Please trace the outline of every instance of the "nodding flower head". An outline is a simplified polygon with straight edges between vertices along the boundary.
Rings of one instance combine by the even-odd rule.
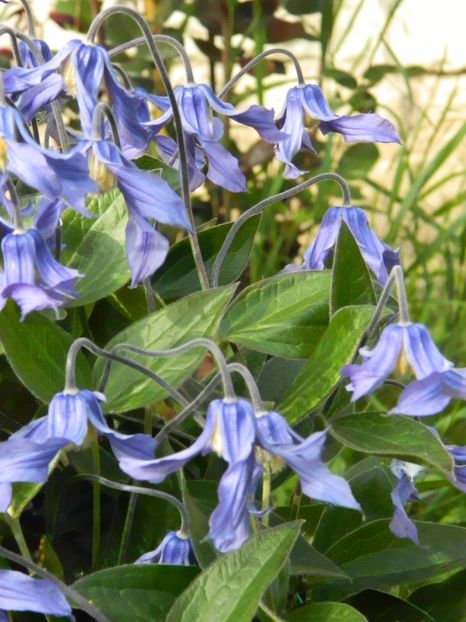
[[[144,554],[136,560],[135,564],[160,564],[188,566],[193,564],[191,562],[193,555],[191,544],[188,535],[180,531],[170,531],[163,539],[159,546],[154,550]]]
[[[417,529],[414,523],[408,516],[404,506],[410,502],[419,500],[419,496],[414,484],[415,478],[425,470],[418,465],[398,460],[393,460],[391,466],[391,470],[397,480],[396,485],[391,494],[391,498],[395,508],[393,516],[389,526],[391,531],[398,537],[409,539],[419,545]]]

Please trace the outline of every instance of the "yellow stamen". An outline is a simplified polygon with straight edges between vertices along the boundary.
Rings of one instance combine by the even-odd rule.
[[[77,93],[76,78],[76,71],[70,57],[66,62],[62,70],[62,75],[66,88],[66,89],[70,96],[76,97]]]
[[[89,158],[89,176],[98,184],[100,189],[105,192],[114,189],[116,186],[116,179],[112,172],[107,167],[104,163],[97,159],[91,151]]]
[[[0,136],[0,170],[3,171],[6,169],[7,163],[7,146],[6,141],[2,138]]]
[[[404,350],[404,348],[402,348],[395,368],[395,372],[400,376],[402,376],[406,375],[408,371],[410,366]]]
[[[269,469],[272,474],[277,473],[281,471],[285,463],[281,457],[272,455],[266,450],[260,447],[256,447],[255,452],[256,460],[265,467]]]
[[[214,430],[212,436],[212,450],[221,458],[223,454],[223,441],[221,432],[220,428],[219,419],[217,419],[214,426]]]

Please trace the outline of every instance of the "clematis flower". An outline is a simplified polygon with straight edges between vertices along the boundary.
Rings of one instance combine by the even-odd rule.
[[[403,372],[407,365],[410,365],[418,379],[423,379],[435,372],[443,372],[449,370],[453,365],[438,350],[425,326],[421,324],[411,323],[407,324],[392,324],[384,329],[376,346],[371,350],[363,347],[359,352],[364,359],[363,363],[346,365],[341,372],[342,376],[350,378],[351,383],[345,388],[353,393],[352,402],[370,393],[379,387],[398,365]]]
[[[271,411],[257,414],[256,419],[257,440],[267,455],[260,454],[262,460],[272,461],[277,458],[286,463],[298,475],[303,493],[313,499],[356,510],[362,509],[352,494],[349,484],[344,478],[333,474],[323,462],[321,458],[327,435],[325,431],[316,432],[305,439],[296,433],[279,413]]]
[[[404,506],[410,502],[419,500],[419,495],[414,485],[414,479],[423,472],[423,468],[418,465],[397,460],[393,460],[391,464],[391,470],[397,480],[396,486],[391,494],[392,501],[395,507],[395,511],[389,526],[391,531],[399,538],[412,540],[414,543],[419,544],[417,529],[414,523],[408,516]]]
[[[323,270],[332,253],[338,238],[342,222],[348,226],[358,246],[365,261],[381,285],[384,285],[388,278],[388,274],[393,266],[399,264],[398,252],[393,250],[389,245],[379,239],[375,233],[370,227],[366,214],[362,209],[355,207],[331,207],[325,214],[316,237],[304,255],[304,263],[300,266],[290,265],[285,268],[285,272],[304,270]]]
[[[164,261],[168,251],[168,242],[165,237],[154,229],[148,222],[151,218],[162,223],[180,227],[190,230],[191,228],[183,202],[164,180],[157,176],[138,169],[133,163],[126,159],[114,144],[105,140],[87,140],[80,143],[76,148],[89,159],[89,170],[91,178],[95,180],[102,191],[107,191],[117,187],[124,196],[129,215],[129,219],[126,231],[126,245],[128,260],[132,276],[132,286],[135,286],[154,273]]]
[[[25,42],[20,40],[18,43],[18,47],[20,54],[21,60],[25,68],[30,69],[39,66],[39,64],[35,57],[31,52],[29,46]],[[32,39],[32,41],[41,54],[45,62],[51,60],[53,55],[49,46],[44,40],[40,39]]]
[[[234,192],[246,191],[245,177],[239,168],[237,159],[228,152],[220,143],[223,133],[223,125],[220,119],[213,117],[213,111],[231,118],[240,123],[254,128],[265,141],[275,143],[283,140],[284,136],[275,126],[273,120],[273,112],[257,105],[252,106],[243,112],[238,112],[231,104],[222,102],[207,84],[191,84],[174,89],[186,138],[188,155],[191,169],[197,169],[197,181],[202,178],[201,173],[206,158],[208,166],[207,178],[216,184]],[[164,112],[160,117],[144,125],[158,132],[172,119],[173,113],[168,98],[146,94],[148,99]],[[195,148],[202,149],[204,159]]]
[[[111,103],[115,111],[115,117],[125,157],[134,158],[144,153],[151,139],[151,131],[142,125],[141,121],[149,121],[150,117],[147,103],[136,94],[126,91],[120,83],[114,71],[107,51],[101,46],[82,42],[78,40],[72,40],[67,43],[56,55],[47,62],[32,69],[18,67],[7,70],[4,75],[5,92],[10,95],[21,94],[20,106],[27,109],[29,117],[61,95],[67,94],[77,99],[80,114],[81,126],[85,136],[91,136],[93,116],[101,83],[105,83]],[[36,106],[30,92],[31,88],[39,97]],[[40,89],[45,86],[48,92],[40,95]]]
[[[396,129],[389,121],[374,113],[370,114],[359,114],[352,116],[344,115],[339,117],[328,105],[320,88],[315,84],[295,86],[288,91],[284,107],[276,120],[279,127],[288,137],[278,143],[276,150],[276,158],[286,164],[285,171],[285,178],[294,179],[303,173],[291,161],[295,154],[303,149],[314,152],[314,148],[305,126],[305,120],[306,114],[310,116],[313,122],[317,122],[320,129],[323,133],[336,132],[342,134],[346,142],[350,143],[359,142],[400,142]]]
[[[37,229],[33,228],[27,231],[14,231],[6,235],[1,242],[1,247],[3,255],[3,271],[0,275],[0,309],[4,307],[8,298],[12,298],[21,307],[21,321],[32,311],[47,308],[57,309],[68,300],[76,297],[74,286],[77,279],[82,276],[78,271],[64,266],[54,259],[46,243]]]
[[[452,482],[454,486],[462,492],[466,493],[466,446],[448,445],[445,447],[452,457],[454,462],[454,479]]]
[[[159,546],[155,550],[144,554],[135,561],[135,564],[162,564],[188,566],[192,565],[190,559],[192,552],[191,544],[188,536],[182,532],[170,531],[163,539]]]
[[[391,414],[402,414],[412,416],[426,416],[436,414],[444,410],[452,399],[461,399],[466,400],[466,369],[460,369],[452,367],[443,371],[436,371],[421,379],[411,383],[404,389],[400,395],[398,402],[395,408],[391,410]]]
[[[72,617],[72,610],[66,599],[58,587],[51,581],[47,579],[36,579],[17,571],[0,569],[0,621],[5,622],[9,619],[6,612],[11,611],[30,611],[50,615]]]
[[[146,480],[159,483],[182,467],[191,459],[199,454],[203,455],[213,451],[225,460],[228,466],[220,481],[219,490],[219,503],[209,521],[210,528],[209,535],[217,549],[223,552],[239,548],[249,534],[248,496],[254,471],[254,453],[255,427],[252,409],[249,402],[240,399],[235,401],[225,400],[215,400],[211,402],[208,409],[205,428],[197,439],[189,448],[168,456],[151,460],[123,458],[119,461],[121,469],[135,479]]]

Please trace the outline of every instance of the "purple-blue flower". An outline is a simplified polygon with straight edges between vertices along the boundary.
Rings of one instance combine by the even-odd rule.
[[[207,84],[189,84],[191,85],[176,88],[175,93],[186,138],[191,174],[191,187],[197,187],[203,180],[202,170],[206,158],[208,163],[207,178],[212,182],[233,192],[246,191],[245,177],[239,168],[237,159],[228,152],[220,143],[223,133],[223,125],[220,119],[213,117],[213,111],[254,128],[264,140],[274,143],[283,140],[284,136],[275,126],[273,120],[273,112],[257,105],[252,106],[243,112],[238,112],[231,104],[222,102]],[[145,94],[147,98],[163,111],[162,116],[145,124],[157,133],[171,120],[173,113],[167,98]],[[165,151],[169,144],[165,142]],[[164,155],[164,150],[162,145],[162,155]]]
[[[170,531],[155,550],[145,553],[135,561],[135,564],[162,564],[187,566],[191,565],[192,550],[189,536],[180,531]]]
[[[384,329],[376,346],[371,350],[363,347],[359,352],[364,360],[361,364],[348,364],[341,371],[342,376],[350,378],[351,383],[346,386],[347,390],[353,392],[352,402],[372,392],[383,384],[386,379],[399,364],[400,371],[405,372],[406,363],[410,365],[418,379],[422,379],[435,372],[442,372],[450,369],[453,365],[438,350],[425,326],[421,324],[410,323],[405,325],[397,324],[391,324]]]
[[[448,445],[445,447],[452,457],[454,462],[454,478],[452,481],[453,485],[462,492],[466,493],[466,446]]]
[[[397,460],[393,460],[391,466],[391,471],[395,475],[397,482],[395,487],[391,494],[391,498],[395,508],[393,516],[389,526],[391,531],[399,538],[412,540],[414,543],[419,544],[417,529],[415,525],[408,516],[404,506],[410,502],[419,500],[419,496],[414,484],[414,479],[424,470],[418,465]]]
[[[436,371],[421,379],[410,383],[401,393],[396,407],[390,412],[393,414],[402,414],[412,416],[427,416],[436,414],[442,411],[449,403],[453,399],[459,399],[466,400],[466,369],[450,368],[443,371]]]
[[[22,321],[30,311],[48,308],[57,309],[69,300],[76,297],[74,286],[77,279],[82,276],[78,271],[65,267],[54,259],[45,241],[37,229],[33,228],[27,231],[14,231],[6,235],[1,242],[1,246],[3,258],[3,272],[0,272],[0,309],[4,307],[9,297],[15,300],[20,307]]]
[[[12,611],[27,611],[41,613],[49,615],[71,617],[72,610],[66,599],[58,587],[51,581],[47,579],[36,579],[17,571],[0,569],[0,621],[5,622],[9,619],[5,612]]]
[[[277,457],[287,464],[298,475],[303,493],[310,498],[339,506],[357,510],[362,509],[354,497],[347,481],[343,478],[332,473],[324,463],[321,458],[327,435],[325,431],[316,432],[305,439],[296,433],[279,413],[271,411],[256,416],[257,441],[266,452],[266,456],[262,456],[262,460],[270,460],[270,457]]]
[[[355,207],[330,207],[325,214],[316,237],[304,255],[304,263],[300,266],[288,265],[284,271],[303,270],[323,270],[331,256],[339,235],[342,221],[348,226],[356,242],[365,261],[381,285],[384,285],[388,278],[388,274],[393,266],[399,263],[398,252],[393,250],[389,245],[379,239],[375,233],[370,227],[366,214],[362,209]]]
[[[225,460],[228,466],[220,481],[219,490],[219,503],[209,521],[210,528],[209,535],[217,549],[223,552],[239,548],[249,534],[248,496],[252,485],[255,465],[254,454],[255,427],[253,412],[249,402],[240,399],[234,401],[217,399],[211,402],[208,409],[205,427],[199,437],[189,448],[165,457],[148,460],[125,458],[120,459],[120,467],[133,478],[158,483],[182,467],[193,457],[213,451]]]
[[[136,94],[126,91],[120,83],[114,71],[107,51],[99,45],[89,44],[74,39],[67,43],[54,57],[44,64],[32,69],[14,68],[6,71],[4,77],[5,91],[11,95],[22,94],[18,104],[26,110],[30,119],[36,112],[62,95],[67,93],[77,99],[80,115],[81,127],[86,137],[91,136],[94,109],[97,103],[100,86],[103,80],[108,91],[110,102],[114,110],[123,150],[126,157],[135,158],[144,153],[151,139],[151,131],[140,123],[150,119],[147,103]],[[39,99],[35,100],[35,95],[39,95]],[[45,93],[40,93],[41,87]]]
[[[317,122],[323,133],[336,132],[342,134],[346,142],[400,142],[396,129],[389,121],[376,114],[359,114],[352,116],[335,114],[326,101],[320,88],[316,85],[309,84],[292,87],[288,92],[285,104],[282,111],[276,119],[278,125],[288,137],[277,144],[276,155],[278,160],[286,164],[285,177],[293,179],[304,173],[291,162],[294,155],[302,149],[310,151],[315,151],[305,125],[306,114],[310,116],[313,122]]]
[[[76,148],[89,157],[89,171],[91,178],[95,180],[102,191],[107,191],[117,187],[123,195],[128,209],[129,219],[126,231],[126,245],[128,260],[132,276],[132,286],[135,286],[154,273],[164,261],[168,251],[168,242],[164,236],[154,229],[149,222],[153,220],[190,230],[191,226],[182,200],[171,188],[166,181],[157,176],[141,170],[126,158],[113,143],[105,140],[89,140],[81,142]]]

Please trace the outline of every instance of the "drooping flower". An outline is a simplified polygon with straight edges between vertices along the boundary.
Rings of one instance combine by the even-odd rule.
[[[133,478],[159,483],[182,467],[191,459],[197,455],[204,455],[212,451],[216,453],[226,461],[228,465],[219,485],[219,503],[209,521],[210,528],[209,535],[217,549],[224,552],[239,548],[249,534],[248,499],[255,465],[254,454],[255,427],[252,408],[246,400],[217,400],[211,402],[208,409],[205,427],[196,441],[188,448],[166,457],[147,460],[124,458],[119,461],[121,469]]]
[[[462,492],[466,493],[466,446],[448,445],[445,447],[452,457],[454,462],[454,478],[452,481],[453,485]]]
[[[406,324],[392,324],[384,329],[376,346],[371,350],[363,347],[359,352],[364,359],[363,364],[351,364],[344,367],[341,372],[342,376],[350,378],[350,384],[345,388],[353,393],[352,402],[370,393],[382,385],[386,379],[398,365],[403,369],[408,363],[413,370],[417,379],[423,379],[435,372],[447,371],[452,367],[452,363],[446,359],[436,347],[426,327],[421,324],[410,323]]]
[[[393,459],[391,466],[391,471],[395,475],[397,482],[395,487],[391,494],[392,501],[395,507],[395,511],[389,526],[391,531],[399,538],[408,539],[412,540],[414,543],[419,544],[417,529],[414,523],[408,516],[404,506],[410,502],[419,500],[419,495],[414,485],[414,480],[419,474],[423,472],[423,468],[418,465]]]
[[[67,94],[77,99],[80,115],[81,127],[86,137],[91,136],[94,109],[97,103],[100,86],[104,82],[108,92],[111,104],[114,108],[116,121],[125,157],[134,158],[144,153],[151,139],[151,131],[140,123],[150,119],[147,103],[135,93],[131,93],[124,89],[114,71],[107,51],[101,46],[82,42],[78,40],[72,40],[67,43],[56,55],[47,62],[32,69],[18,67],[7,70],[4,75],[5,92],[10,95],[22,94],[19,102],[22,107],[27,109],[29,118],[35,115],[38,110],[49,104],[63,94]],[[45,86],[49,93],[40,95],[40,86]],[[40,96],[36,103],[30,92]]]
[[[87,140],[81,142],[76,148],[89,159],[89,170],[91,178],[95,180],[102,191],[107,191],[117,187],[123,195],[128,209],[129,219],[126,231],[126,244],[128,260],[132,275],[132,286],[136,285],[154,273],[164,261],[168,250],[168,241],[148,223],[151,219],[190,230],[191,226],[182,200],[170,187],[166,181],[156,175],[138,169],[133,163],[126,159],[114,144],[105,140]]]
[[[302,149],[310,151],[315,151],[305,125],[306,114],[311,117],[312,122],[317,123],[323,133],[336,132],[342,134],[346,142],[350,143],[359,142],[400,142],[396,129],[389,121],[374,113],[368,114],[359,114],[352,116],[335,114],[326,101],[320,88],[313,84],[294,86],[288,92],[284,107],[276,120],[280,129],[287,135],[286,139],[281,141],[277,144],[276,155],[277,159],[286,164],[285,177],[293,179],[304,173],[291,162],[294,155]]]
[[[1,246],[3,257],[3,272],[0,272],[0,309],[4,307],[8,298],[14,299],[21,308],[21,320],[31,311],[47,308],[57,309],[69,300],[77,296],[74,286],[77,279],[82,276],[78,271],[64,266],[55,260],[46,243],[37,229],[33,228],[26,231],[14,231],[6,235],[1,242]]]
[[[145,553],[136,560],[134,564],[162,564],[187,566],[191,565],[192,550],[190,541],[188,535],[180,531],[170,531],[155,550]]]
[[[24,611],[35,612],[49,615],[70,617],[72,613],[71,607],[58,587],[51,581],[47,579],[36,579],[17,571],[0,569],[0,622],[9,620],[6,611]]]
[[[324,463],[321,458],[327,435],[325,431],[316,432],[305,439],[296,433],[279,413],[271,411],[270,412],[258,413],[256,417],[257,441],[266,452],[266,456],[261,455],[262,460],[277,457],[287,464],[298,475],[303,493],[312,499],[351,509],[361,510],[360,506],[354,497],[347,481],[343,478],[332,473]]]
[[[188,155],[191,169],[197,169],[197,180],[202,179],[201,171],[207,158],[208,169],[207,176],[212,182],[233,192],[241,192],[246,190],[245,178],[239,168],[237,159],[228,152],[220,143],[223,133],[223,125],[220,119],[213,117],[213,111],[233,119],[240,123],[254,128],[265,141],[275,143],[283,140],[284,136],[276,127],[273,121],[273,112],[257,105],[252,106],[243,112],[238,112],[231,104],[222,102],[207,84],[191,84],[174,89],[186,138]],[[164,112],[162,116],[145,124],[158,133],[171,120],[173,113],[168,98],[146,95],[147,98]]]
[[[393,250],[389,245],[379,239],[375,233],[370,227],[366,214],[362,209],[355,207],[331,207],[325,214],[316,237],[304,255],[304,263],[300,266],[290,265],[285,268],[285,272],[300,270],[324,270],[338,239],[341,226],[343,222],[348,226],[356,242],[365,261],[381,285],[384,285],[388,278],[388,274],[393,266],[399,263],[398,252]]]
[[[410,383],[401,393],[397,404],[395,408],[391,410],[391,414],[402,414],[412,416],[426,416],[436,414],[444,410],[452,399],[459,399],[466,400],[466,369],[460,369],[452,367],[443,371],[436,371],[421,379]]]

